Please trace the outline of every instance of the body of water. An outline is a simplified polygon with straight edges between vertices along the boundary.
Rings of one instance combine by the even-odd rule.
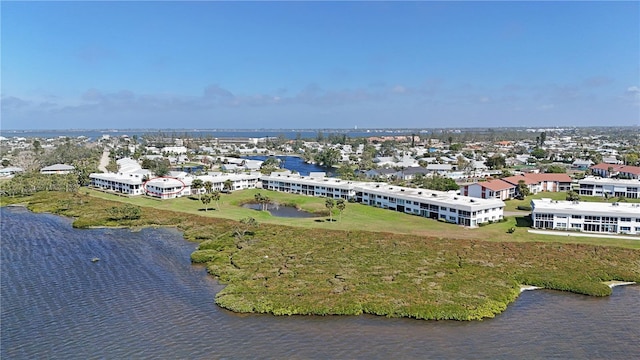
[[[325,172],[328,176],[332,176],[336,169],[320,166],[319,165],[306,163],[301,157],[293,156],[276,156],[281,162],[281,167],[288,170],[295,171],[303,176],[308,176],[310,172]],[[247,159],[264,161],[270,156],[248,156]]]
[[[207,275],[204,268],[190,264],[189,255],[197,245],[184,241],[179,231],[168,229],[145,229],[135,232],[124,229],[73,230],[69,219],[47,214],[34,214],[22,208],[0,208],[1,228],[0,359],[357,359],[416,359],[429,358],[466,359],[530,359],[549,358],[574,359],[631,359],[640,357],[640,286],[616,287],[611,297],[599,298],[545,290],[527,291],[503,313],[494,318],[476,322],[428,321],[367,316],[301,316],[281,317],[251,314],[237,314],[218,308],[214,303],[214,296],[222,287]]]
[[[320,129],[316,130],[306,129],[245,129],[235,130],[195,129],[80,129],[48,130],[12,130],[0,129],[0,135],[8,138],[15,137],[35,137],[39,138],[74,137],[84,136],[93,140],[99,139],[106,135],[113,137],[126,135],[130,137],[135,135],[141,137],[149,135],[156,136],[161,135],[166,137],[215,138],[228,138],[232,137],[247,138],[284,137],[292,140],[299,137],[303,139],[316,139],[320,132],[325,138],[330,134],[344,134],[349,137],[396,136],[409,135],[413,133],[422,134],[430,132],[432,130],[406,129],[371,129],[367,130],[345,129]]]

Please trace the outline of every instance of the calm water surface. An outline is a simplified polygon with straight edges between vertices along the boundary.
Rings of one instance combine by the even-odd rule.
[[[288,170],[295,171],[303,176],[308,176],[310,172],[325,172],[328,176],[332,176],[336,169],[332,168],[325,167],[314,164],[309,164],[304,161],[301,157],[293,156],[276,156],[281,162],[281,167]],[[269,157],[267,156],[247,156],[248,159],[264,161]]]
[[[215,295],[222,287],[208,276],[202,267],[190,265],[189,256],[196,246],[183,240],[179,231],[163,229],[146,229],[136,232],[120,229],[75,230],[70,227],[70,220],[52,215],[33,214],[22,208],[1,208],[1,296],[0,359],[355,359],[475,358],[480,359],[564,358],[581,359],[625,359],[640,358],[640,286],[617,287],[611,297],[597,298],[550,291],[527,291],[499,317],[479,322],[425,321],[368,316],[336,317],[247,315],[235,314],[218,308],[213,301]],[[98,262],[90,262],[93,257],[101,258]]]

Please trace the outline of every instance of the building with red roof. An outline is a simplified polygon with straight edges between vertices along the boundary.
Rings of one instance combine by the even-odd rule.
[[[461,187],[461,194],[468,196],[480,198],[495,198],[503,200],[510,199],[518,195],[517,187],[522,180],[532,195],[541,192],[562,192],[571,190],[572,178],[565,173],[528,173],[523,175],[516,175],[498,179],[470,184]]]

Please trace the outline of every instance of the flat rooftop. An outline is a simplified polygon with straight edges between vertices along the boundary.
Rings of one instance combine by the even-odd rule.
[[[635,217],[640,218],[640,203],[629,203],[619,202],[615,203],[597,202],[563,201],[546,198],[536,199],[531,201],[534,211],[546,211],[556,213],[561,213],[565,210],[567,214],[604,214]]]
[[[579,180],[579,184],[590,184],[609,185],[632,186],[640,186],[640,179],[617,179],[613,178],[591,177],[586,177],[586,178]]]

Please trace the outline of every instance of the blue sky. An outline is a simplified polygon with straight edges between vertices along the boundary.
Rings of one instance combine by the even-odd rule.
[[[640,2],[633,2],[160,2],[1,2],[1,128],[8,129],[123,128],[238,129],[261,128],[386,128],[397,127],[420,128],[455,127],[640,125]]]

